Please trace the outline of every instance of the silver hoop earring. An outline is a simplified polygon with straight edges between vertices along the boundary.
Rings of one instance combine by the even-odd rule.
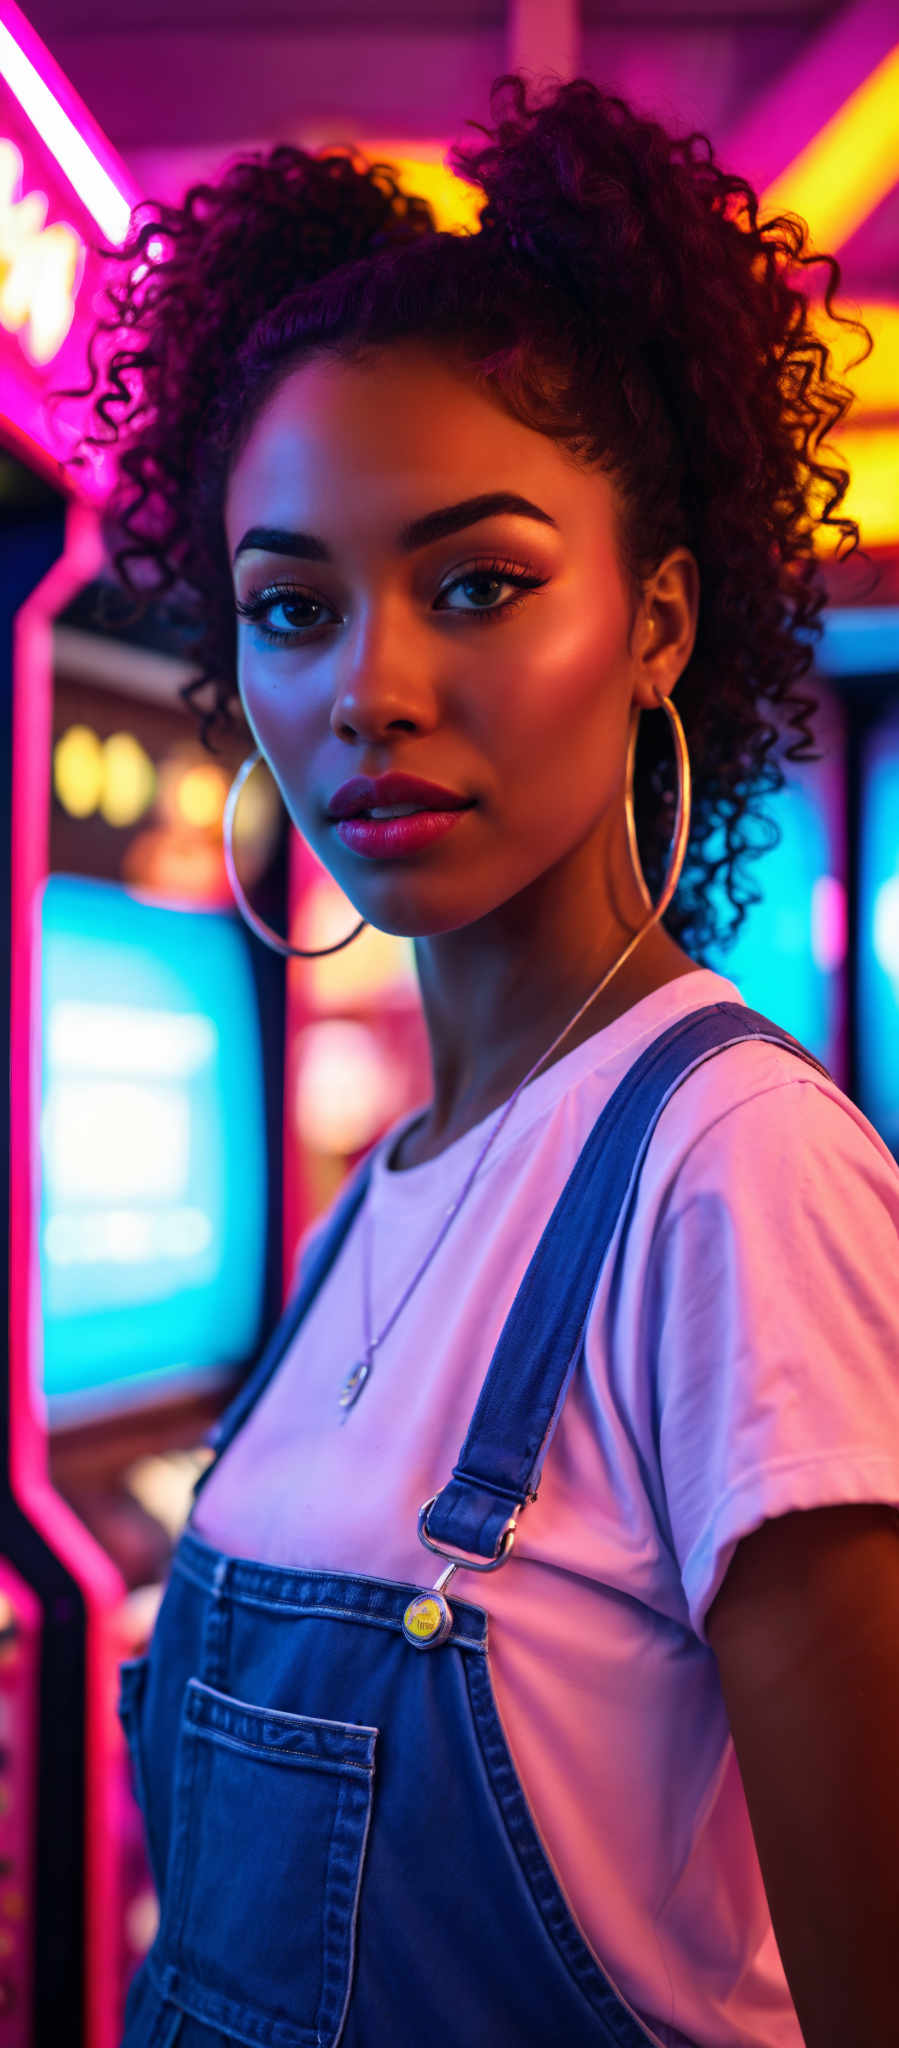
[[[675,894],[682,870],[690,829],[692,788],[689,756],[682,723],[673,702],[656,690],[657,701],[669,718],[675,741],[678,788],[676,818],[666,878],[657,906],[653,906],[644,876],[637,843],[633,796],[634,763],[641,706],[633,707],[626,765],[625,810],[629,850],[635,877],[646,908],[652,914],[644,930],[660,919]],[[325,957],[344,949],[366,928],[367,920],[362,920],[344,940],[330,947],[308,951],[290,945],[257,915],[247,900],[236,871],[232,843],[234,818],[238,798],[246,780],[263,757],[258,749],[241,764],[229,791],[223,811],[223,848],[228,879],[240,914],[263,942],[282,955],[307,959]]]
[[[363,919],[347,938],[330,947],[308,951],[292,946],[259,917],[247,900],[236,871],[232,842],[234,817],[239,796],[245,782],[263,757],[257,748],[241,765],[230,788],[223,811],[223,850],[229,882],[240,914],[263,942],[282,955],[308,959],[321,957],[338,952],[351,943],[367,925]]]
[[[626,763],[625,808],[629,852],[636,881],[645,905],[652,914],[645,929],[662,917],[677,889],[689,839],[692,805],[692,780],[689,754],[682,723],[674,703],[656,687],[654,692],[659,706],[665,710],[672,728],[676,751],[677,789],[676,817],[665,880],[658,902],[654,907],[645,880],[637,842],[633,795],[635,758],[641,706],[635,706],[632,714]]]

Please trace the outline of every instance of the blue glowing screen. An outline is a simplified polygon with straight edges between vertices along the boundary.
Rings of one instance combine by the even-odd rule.
[[[58,874],[47,879],[41,905],[40,1263],[44,1389],[51,1426],[218,1384],[253,1351],[263,1315],[267,1182],[264,1094],[257,998],[243,934],[229,915],[159,904],[115,883]]]
[[[706,965],[734,981],[748,1004],[792,1034],[825,1065],[839,1086],[845,1086],[845,1036],[848,954],[847,852],[844,792],[845,735],[842,708],[824,686],[813,732],[820,761],[799,764],[782,762],[785,784],[776,794],[765,790],[755,801],[748,835],[752,844],[765,850],[735,867],[735,879],[740,898],[750,906],[738,935],[727,947],[708,947],[703,956]],[[709,838],[707,852],[722,859],[727,847],[721,827]],[[723,878],[713,888],[714,903],[730,918],[730,907]]]
[[[857,1037],[860,1106],[899,1160],[899,712],[893,702],[872,723],[862,742],[860,774],[858,918],[859,927]]]

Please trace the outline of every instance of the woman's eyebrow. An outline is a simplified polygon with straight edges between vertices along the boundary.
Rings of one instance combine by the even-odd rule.
[[[413,520],[401,529],[395,543],[401,553],[410,553],[463,528],[501,513],[514,514],[542,522],[558,529],[558,524],[549,513],[527,499],[511,492],[496,492],[475,497],[451,506],[438,509]],[[262,527],[250,527],[235,548],[233,563],[244,550],[257,548],[280,554],[328,562],[334,559],[330,550],[320,538],[309,533]]]

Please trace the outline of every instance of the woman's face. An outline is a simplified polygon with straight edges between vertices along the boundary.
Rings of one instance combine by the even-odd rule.
[[[487,917],[595,837],[599,896],[606,870],[628,874],[622,791],[631,704],[654,705],[652,685],[670,688],[692,651],[698,593],[694,560],[682,549],[657,576],[654,626],[640,613],[628,652],[628,598],[614,549],[614,489],[607,476],[582,470],[553,441],[526,427],[423,347],[400,343],[362,366],[320,356],[289,375],[258,417],[229,477],[224,513],[237,602],[279,584],[261,619],[279,639],[267,642],[257,622],[238,622],[238,684],[248,722],[297,827],[364,919],[383,930],[417,936],[454,930]],[[392,769],[419,775],[476,802],[451,831],[410,857],[370,859],[345,846],[325,811],[338,786],[355,774],[378,776]],[[502,491],[530,501],[544,516],[501,511],[409,548],[402,530],[428,513]],[[645,915],[631,878],[630,904],[638,921]]]

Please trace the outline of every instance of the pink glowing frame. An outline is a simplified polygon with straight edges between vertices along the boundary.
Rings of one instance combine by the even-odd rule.
[[[101,566],[103,550],[96,513],[75,500],[67,508],[64,552],[19,609],[13,625],[13,781],[11,835],[11,901],[9,1363],[10,1487],[24,1514],[76,1579],[83,1593],[86,1616],[85,1984],[84,2038],[94,2048],[115,2048],[113,1997],[117,1980],[121,1880],[112,1802],[115,1780],[111,1764],[123,1741],[115,1715],[114,1674],[125,1649],[119,1639],[119,1615],[127,1589],[122,1574],[51,1483],[40,1371],[42,1332],[37,1240],[40,1211],[39,1123],[41,1079],[41,898],[48,867],[52,684],[53,617]]]
[[[15,1878],[14,1892],[29,1901],[34,1897],[39,1756],[38,1729],[42,1612],[39,1598],[4,1557],[0,1561],[0,1597],[9,1602],[16,1618],[17,1636],[0,1671],[0,1711],[2,1715],[2,1739],[15,1757],[15,1797],[5,1808],[0,1823],[4,1856],[9,1858]],[[22,2014],[33,2010],[34,1980],[34,1954],[26,1916],[6,1930],[13,1940],[3,1954],[4,2008],[0,2016],[0,2048],[24,2048],[21,2033]]]
[[[124,242],[131,208],[137,195],[121,160],[52,55],[13,0],[0,0],[0,74],[85,208],[109,242]]]
[[[39,1213],[40,1000],[40,902],[48,865],[50,762],[52,718],[52,621],[62,606],[101,567],[104,557],[97,514],[75,496],[101,497],[113,479],[63,477],[32,411],[22,417],[23,390],[0,376],[0,437],[71,495],[63,554],[20,608],[14,628],[12,875],[10,1065],[10,1484],[21,1509],[79,1581],[86,1608],[86,1685],[85,2038],[93,2048],[116,2048],[114,2000],[121,1887],[112,1803],[112,1760],[121,1747],[111,1678],[126,1648],[115,1626],[127,1588],[120,1572],[49,1481],[46,1417],[41,1410],[40,1377],[41,1314],[36,1243]],[[130,210],[141,199],[116,153],[14,0],[0,0],[0,74],[107,240],[124,240]],[[774,122],[763,123],[763,139],[790,160],[822,121],[823,107],[797,93],[791,78],[789,117],[774,146]],[[856,60],[870,62],[883,28],[885,0],[862,0],[853,10]],[[285,1160],[293,1140],[285,1109]],[[755,160],[748,132],[740,156]],[[11,44],[25,63],[9,65]],[[781,166],[764,162],[766,179]]]
[[[25,152],[22,193],[48,190],[50,220],[70,215],[72,199],[109,244],[119,245],[126,239],[131,213],[143,197],[114,149],[14,0],[0,0],[0,82],[14,101],[19,124],[36,137],[35,161]],[[45,388],[84,383],[87,365],[77,345],[92,322],[80,309],[90,300],[92,279],[103,273],[100,261],[91,250],[75,293],[75,317],[55,356],[46,366],[47,376],[36,376],[15,340],[0,330],[0,419],[14,422],[20,441],[31,443],[31,462],[53,461],[57,482],[90,502],[102,502],[114,481],[109,457],[100,450],[87,451],[90,466],[63,476],[59,470],[61,429],[45,412],[42,400]],[[49,190],[47,157],[52,158],[53,190]],[[0,104],[0,134],[4,127]]]
[[[9,1368],[10,1486],[23,1512],[76,1579],[84,1597],[86,1620],[85,1962],[84,2039],[94,2048],[115,2048],[121,1901],[120,1849],[114,1819],[115,1769],[123,1741],[115,1711],[115,1673],[130,1646],[120,1641],[120,1613],[127,1588],[115,1564],[51,1484],[40,1368],[42,1333],[37,1237],[40,1212],[40,911],[48,864],[53,681],[52,630],[54,617],[84,583],[96,575],[105,560],[97,513],[113,477],[101,461],[90,471],[63,473],[43,421],[39,402],[16,366],[18,353],[11,341],[6,366],[0,365],[0,437],[22,460],[69,495],[63,554],[24,602],[13,624],[13,777],[11,839],[10,1185],[10,1364]],[[123,242],[139,193],[101,130],[14,0],[0,0],[0,74],[62,176],[108,242]],[[52,365],[58,384],[84,380],[70,376],[60,350]],[[72,333],[85,324],[76,306]],[[37,167],[33,182],[47,182]]]

